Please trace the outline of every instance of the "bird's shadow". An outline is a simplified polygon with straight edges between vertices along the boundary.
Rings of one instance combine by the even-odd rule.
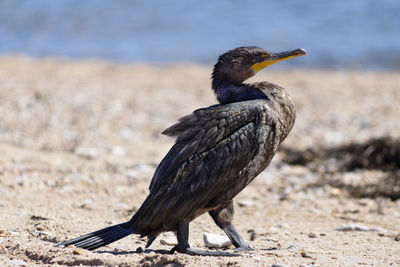
[[[148,249],[144,250],[140,249],[138,249],[134,251],[117,251],[101,250],[96,252],[100,254],[108,253],[114,255],[126,255],[143,254],[147,254],[153,252],[160,254],[172,254],[170,250],[159,249],[159,250]]]

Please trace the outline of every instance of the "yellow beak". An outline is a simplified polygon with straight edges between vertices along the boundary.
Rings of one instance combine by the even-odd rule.
[[[289,51],[277,53],[274,53],[265,58],[265,60],[256,63],[251,66],[251,70],[252,69],[257,72],[273,64],[277,63],[281,61],[300,56],[305,55],[308,53],[303,49],[302,48]]]

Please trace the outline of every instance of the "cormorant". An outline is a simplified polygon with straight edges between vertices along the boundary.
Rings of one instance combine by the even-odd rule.
[[[237,250],[252,250],[232,225],[234,209],[232,199],[241,191],[261,172],[267,167],[277,150],[280,143],[286,138],[293,126],[295,119],[295,107],[293,101],[283,87],[267,82],[245,83],[243,82],[264,68],[280,61],[307,54],[305,50],[300,49],[279,53],[270,52],[258,47],[252,46],[233,49],[221,55],[213,69],[212,78],[212,88],[220,104],[196,110],[191,114],[179,119],[179,122],[163,131],[165,135],[176,137],[176,142],[158,166],[151,181],[148,196],[133,217],[127,222],[112,226],[59,244],[65,246],[71,245],[92,250],[113,242],[132,234],[137,234],[148,237],[147,248],[162,231],[177,231],[178,245],[171,250],[194,255],[207,255],[222,256],[235,255],[227,252],[204,251],[191,248],[188,242],[189,230],[189,223],[201,214],[208,212],[216,223],[227,235]]]

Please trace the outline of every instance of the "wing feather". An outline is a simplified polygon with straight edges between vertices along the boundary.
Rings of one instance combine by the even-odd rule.
[[[142,234],[157,233],[162,229],[167,230],[176,229],[178,223],[184,220],[190,221],[199,215],[230,200],[239,192],[261,171],[266,167],[270,159],[265,158],[259,154],[265,150],[275,151],[277,145],[267,140],[273,140],[273,130],[279,122],[275,112],[264,99],[240,102],[197,110],[193,113],[180,119],[178,123],[162,132],[171,136],[176,136],[176,142],[161,162],[157,168],[150,185],[150,194],[132,219],[132,224],[139,229],[144,229]]]
[[[266,120],[259,117],[270,116],[269,120],[274,119],[274,113],[268,106],[267,101],[263,100],[252,100],[223,105],[217,105],[206,108],[196,110],[191,114],[180,118],[178,122],[165,130],[162,133],[169,136],[176,137],[176,142],[161,162],[157,168],[150,184],[150,192],[154,192],[163,187],[168,186],[174,181],[180,180],[175,176],[185,177],[179,173],[182,171],[182,164],[202,153],[213,148],[219,143],[225,140],[237,131],[250,123],[258,124],[262,121]],[[232,151],[234,151],[242,146],[248,146],[250,142],[256,142],[253,140],[246,140],[243,133],[239,136],[240,142],[234,142],[228,145],[225,149],[224,155],[232,157]],[[202,164],[202,168],[209,168],[206,164]],[[235,155],[240,159],[244,155]],[[197,168],[196,173],[200,172],[201,168]]]

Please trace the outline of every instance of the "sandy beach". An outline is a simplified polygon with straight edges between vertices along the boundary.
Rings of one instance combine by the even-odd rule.
[[[275,264],[286,266],[400,266],[400,72],[370,72],[359,70],[342,71],[298,69],[277,71],[272,67],[261,72],[250,81],[270,81],[286,88],[296,102],[297,118],[294,128],[269,167],[235,198],[236,212],[234,224],[255,251],[241,253],[241,257],[205,257],[160,253],[155,250],[170,250],[171,246],[161,244],[159,240],[172,238],[166,234],[157,239],[149,250],[145,250],[146,239],[133,235],[93,252],[69,247],[64,249],[53,246],[57,243],[114,224],[129,220],[145,198],[155,168],[175,141],[159,133],[180,118],[198,108],[214,105],[216,101],[210,87],[211,66],[187,63],[167,65],[121,65],[98,61],[38,60],[22,57],[0,57],[0,266],[41,265],[151,266],[155,265],[184,266],[271,266]],[[203,233],[224,234],[206,213],[191,223],[190,242],[193,247],[204,249]]]

